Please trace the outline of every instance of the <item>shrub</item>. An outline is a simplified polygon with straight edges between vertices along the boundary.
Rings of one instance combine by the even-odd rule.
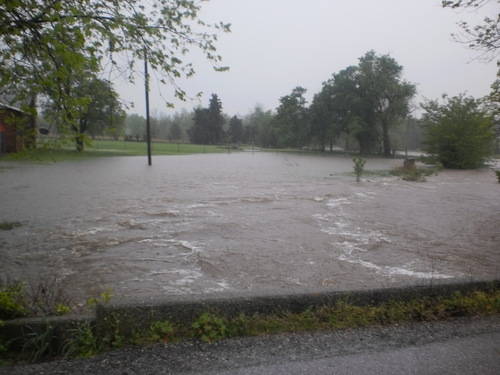
[[[418,168],[412,168],[399,167],[392,169],[390,173],[393,175],[398,176],[403,180],[408,181],[425,182],[426,178],[425,177],[430,175],[437,174],[439,170],[439,167],[435,167],[431,168],[430,167]]]
[[[355,157],[353,158],[354,166],[354,170],[356,177],[356,181],[359,182],[364,169],[364,166],[366,162],[366,160],[361,158],[362,157]]]
[[[421,106],[426,112],[423,116],[426,151],[440,161],[445,168],[467,169],[479,167],[493,152],[494,128],[492,117],[486,111],[482,109],[480,101],[462,94],[451,98],[444,96],[445,103],[441,105],[436,101],[429,101]]]

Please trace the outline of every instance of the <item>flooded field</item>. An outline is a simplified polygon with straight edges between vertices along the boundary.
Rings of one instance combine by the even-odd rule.
[[[0,275],[26,280],[57,276],[71,292],[82,298],[110,287],[116,296],[163,295],[270,289],[286,291],[302,288],[324,288],[339,289],[381,287],[430,282],[436,279],[491,278],[500,276],[500,186],[491,170],[467,171],[445,171],[427,178],[426,183],[406,182],[394,177],[367,176],[359,185],[348,173],[352,171],[351,158],[274,153],[242,153],[155,157],[151,168],[147,168],[145,157],[106,158],[53,164],[4,164],[0,169],[0,221],[19,221],[23,225],[10,231],[0,231]],[[400,160],[370,159],[365,167],[370,170],[383,170],[401,164]]]

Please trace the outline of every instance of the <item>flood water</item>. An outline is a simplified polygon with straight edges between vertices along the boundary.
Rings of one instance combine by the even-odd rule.
[[[340,289],[382,287],[429,282],[436,279],[493,278],[500,275],[500,186],[491,170],[465,171],[444,171],[422,183],[402,181],[396,177],[366,177],[358,184],[352,175],[351,158],[278,153],[242,152],[238,153],[153,157],[153,167],[146,167],[146,158],[134,157],[106,158],[51,164],[3,164],[0,168],[0,221],[19,221],[23,225],[11,231],[0,231],[0,274],[16,279],[34,280],[55,275],[69,291],[82,298],[110,287],[117,296],[165,295],[272,289],[282,291],[316,288]],[[389,169],[402,160],[370,159],[365,168],[371,170]]]

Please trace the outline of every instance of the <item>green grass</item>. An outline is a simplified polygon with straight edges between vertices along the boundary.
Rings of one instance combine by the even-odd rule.
[[[93,141],[92,146],[87,149],[90,152],[96,152],[105,154],[107,153],[132,156],[145,155],[147,154],[147,145],[143,142],[108,141]],[[211,145],[180,144],[174,143],[152,143],[152,155],[178,155],[204,153],[215,153],[228,151],[224,147]]]
[[[0,161],[23,161],[48,162],[71,161],[83,160],[98,157],[123,156],[147,156],[147,145],[143,142],[132,142],[104,140],[95,140],[82,152],[75,151],[73,147],[69,145],[59,148],[38,148],[34,150],[29,150],[14,154],[10,154],[0,157]],[[204,153],[216,153],[227,152],[227,148],[221,146],[185,144],[154,142],[152,145],[152,155],[182,155]]]

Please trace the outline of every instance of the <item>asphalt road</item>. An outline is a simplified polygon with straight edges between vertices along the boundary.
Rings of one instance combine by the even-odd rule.
[[[188,342],[172,345],[156,345],[146,348],[128,348],[108,353],[86,360],[60,361],[26,366],[0,367],[0,374],[73,374],[113,375],[152,374],[222,374],[248,375],[259,374],[319,374],[465,374],[484,375],[500,373],[500,316],[486,318],[458,319],[444,322],[420,323],[339,331],[280,335],[226,340],[213,344]]]

